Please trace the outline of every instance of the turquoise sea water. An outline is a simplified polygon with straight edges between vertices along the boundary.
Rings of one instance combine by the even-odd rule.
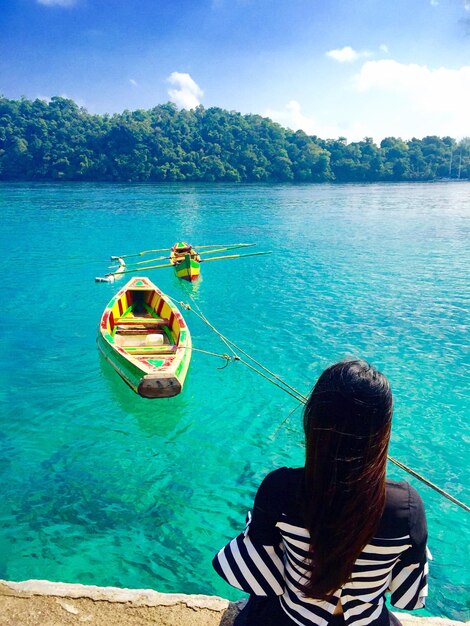
[[[107,302],[122,284],[95,284],[94,277],[108,272],[109,256],[168,246],[183,238],[195,245],[257,241],[257,250],[273,250],[273,255],[210,263],[202,267],[202,281],[192,287],[177,281],[170,268],[147,273],[153,281],[177,300],[189,301],[187,290],[218,329],[305,394],[323,369],[346,356],[363,356],[384,371],[391,381],[396,398],[391,454],[462,500],[470,502],[468,459],[469,442],[466,349],[468,345],[468,261],[470,183],[308,186],[24,184],[0,184],[2,278],[0,465],[0,578],[15,580],[35,578],[92,584],[156,588],[160,591],[217,594],[234,599],[241,596],[214,575],[210,562],[215,551],[243,528],[245,513],[264,474],[278,466],[302,464],[301,410],[296,410],[279,430],[297,402],[238,362],[220,370],[221,360],[195,352],[183,394],[172,399],[148,401],[134,394],[99,355],[95,341],[98,321]],[[410,477],[426,502],[432,555],[429,614],[468,620],[469,514]],[[222,353],[228,350],[192,312],[184,312],[196,347]],[[390,464],[390,477],[408,479],[402,471]]]

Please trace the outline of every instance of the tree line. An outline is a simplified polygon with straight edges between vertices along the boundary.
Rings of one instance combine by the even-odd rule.
[[[171,103],[159,105],[149,110],[126,111],[112,115],[92,115],[69,99],[54,96],[50,101],[21,99],[15,101],[0,96],[0,181],[106,181],[143,182],[147,181],[322,182],[421,181],[470,178],[470,137],[457,141],[450,137],[427,136],[421,139],[384,138],[378,146],[368,136],[361,141],[348,143],[345,138],[323,139],[299,130],[295,132],[259,115],[246,115],[214,107],[206,109],[201,106],[191,110],[179,110]]]

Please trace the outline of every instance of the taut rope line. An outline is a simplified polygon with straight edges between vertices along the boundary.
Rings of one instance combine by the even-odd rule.
[[[188,310],[190,310],[211,328],[216,333],[232,352],[237,361],[238,360],[269,381],[276,386],[282,389],[287,393],[299,401],[304,403],[307,401],[307,397],[302,394],[297,390],[286,382],[279,376],[270,370],[225,336],[216,329],[202,312],[200,308],[191,296],[192,295],[188,294],[192,301],[199,311],[199,313],[190,307],[187,303],[179,302],[179,304]],[[259,367],[275,379],[273,380],[255,368],[255,367],[238,356],[234,349],[243,354]],[[277,384],[276,380],[280,382],[282,384]]]
[[[194,300],[192,296],[188,293],[189,298],[192,300],[194,305],[199,309],[199,313],[188,304],[181,301],[178,303],[186,310],[191,311],[213,330],[225,344],[232,353],[232,358],[228,355],[223,355],[207,352],[209,354],[227,359],[226,366],[231,361],[239,361],[270,382],[287,393],[299,402],[299,405],[293,409],[283,421],[276,431],[277,433],[293,412],[302,404],[306,404],[308,398],[286,382],[280,377],[264,366],[215,328],[202,312],[200,308]],[[403,470],[419,480],[466,511],[470,513],[470,507],[453,496],[417,472],[391,456],[387,455],[388,460]],[[268,376],[245,360],[239,357],[234,348],[243,354],[257,365],[270,375]]]

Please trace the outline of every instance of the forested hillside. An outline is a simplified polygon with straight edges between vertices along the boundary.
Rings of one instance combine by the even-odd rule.
[[[258,115],[246,115],[217,108],[180,110],[170,103],[157,106],[150,110],[125,111],[115,115],[92,115],[69,99],[54,97],[48,102],[41,100],[10,100],[0,96],[0,180],[140,181],[229,181],[244,182],[267,181],[338,182],[369,181],[423,181],[443,178],[470,179],[470,138],[457,142],[449,137],[440,138],[436,136],[407,140],[392,137],[384,139],[378,147],[370,138],[348,144],[345,138],[323,139],[299,131],[294,132]]]

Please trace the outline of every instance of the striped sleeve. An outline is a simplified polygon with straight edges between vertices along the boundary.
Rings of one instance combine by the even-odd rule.
[[[236,537],[220,550],[213,560],[213,566],[217,573],[231,585],[248,593],[258,596],[281,595],[284,590],[284,569],[281,546],[261,545],[251,539],[249,531],[250,527],[251,515],[245,532]]]
[[[282,595],[285,587],[283,552],[280,533],[275,524],[276,516],[268,505],[272,481],[269,474],[260,486],[254,504],[253,515],[248,514],[245,532],[236,537],[220,550],[213,560],[213,565],[218,574],[231,585],[246,592],[258,596]]]
[[[411,545],[400,557],[392,570],[390,587],[391,595],[391,602],[394,607],[406,610],[411,610],[423,608],[428,594],[428,569],[427,526],[423,503],[418,493],[410,485],[410,535]]]

